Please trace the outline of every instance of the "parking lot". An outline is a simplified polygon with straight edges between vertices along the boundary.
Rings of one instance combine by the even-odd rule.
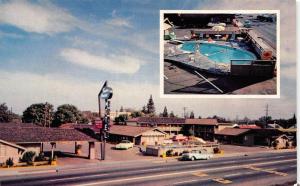
[[[74,156],[74,143],[58,143],[55,151],[68,152],[62,156],[58,157],[58,165],[62,166],[65,165],[71,165],[91,163],[100,163],[99,159],[100,149],[100,143],[96,143],[96,152],[98,155],[96,160],[90,160],[86,158],[88,154],[88,144],[83,142],[82,147],[82,157],[78,157]],[[114,144],[106,143],[106,157],[105,162],[111,162],[120,163],[128,161],[144,161],[161,162],[162,158],[158,157],[150,156],[145,156],[140,153],[138,148],[136,145],[134,148],[126,150],[114,150]],[[220,145],[221,150],[223,150],[225,156],[237,155],[237,153],[253,153],[266,152],[275,151],[271,148],[263,147],[249,147],[245,146],[227,145]],[[45,144],[45,151],[50,150],[50,146]],[[220,156],[215,156],[218,157]]]

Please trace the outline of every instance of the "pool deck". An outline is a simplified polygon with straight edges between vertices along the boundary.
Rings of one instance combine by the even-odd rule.
[[[219,91],[197,75],[193,70],[185,68],[179,65],[175,65],[168,62],[164,62],[164,76],[165,74],[164,83],[164,94],[220,94]],[[276,77],[269,79],[260,79],[238,78],[229,76],[225,76],[215,75],[210,73],[204,72],[200,72],[203,76],[213,83],[223,91],[224,91],[224,94],[241,95],[276,95]]]

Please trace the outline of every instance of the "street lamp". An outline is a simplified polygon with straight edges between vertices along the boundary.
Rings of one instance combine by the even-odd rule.
[[[108,87],[107,82],[108,81],[105,81],[98,95],[99,112],[99,116],[102,120],[102,126],[100,129],[100,133],[101,147],[100,145],[101,153],[101,160],[105,160],[105,145],[107,137],[108,137],[107,132],[108,130],[109,132],[110,116],[110,99],[111,99],[113,95],[113,91],[111,87]],[[105,100],[105,110],[104,115],[102,118],[101,111],[101,100]]]

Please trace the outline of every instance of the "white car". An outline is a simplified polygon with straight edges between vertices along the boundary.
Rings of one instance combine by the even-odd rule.
[[[194,150],[190,152],[183,153],[181,159],[184,160],[190,160],[195,161],[193,160],[198,160],[202,159],[207,160],[213,157],[213,155],[208,153],[206,152],[208,151],[202,150],[203,151],[199,150]]]
[[[122,140],[121,143],[117,144],[115,147],[115,149],[126,150],[130,148],[133,148],[133,144],[134,145],[131,141],[127,140]]]

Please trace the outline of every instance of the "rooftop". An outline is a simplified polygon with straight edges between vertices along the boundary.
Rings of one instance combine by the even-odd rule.
[[[251,130],[252,129],[247,129],[231,128],[224,128],[223,130],[216,132],[216,135],[224,135],[233,136],[237,136],[245,133]]]
[[[110,128],[110,129],[109,133],[112,134],[127,136],[134,137],[138,136],[145,132],[149,131],[158,130],[158,129],[150,127],[143,127],[133,126],[117,125],[112,125]],[[164,133],[163,131],[162,133]]]
[[[186,119],[185,122],[185,124],[200,125],[217,125],[218,123],[217,119]]]
[[[10,127],[0,125],[0,139],[3,140],[10,142],[19,143],[29,143],[48,142],[69,141],[88,141],[93,142],[98,140],[87,135],[75,129],[65,129],[57,128],[33,127],[28,127],[8,126]]]
[[[160,124],[183,124],[185,123],[185,119],[183,118],[175,118],[159,117],[141,117],[138,119],[138,123],[143,123]]]

